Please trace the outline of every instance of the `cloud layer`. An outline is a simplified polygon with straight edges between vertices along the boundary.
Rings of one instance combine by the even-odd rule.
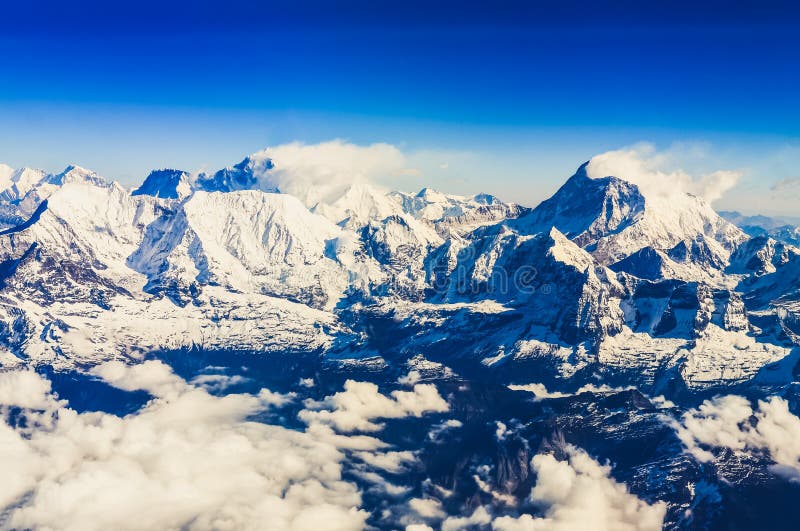
[[[292,530],[346,530],[363,528],[368,514],[360,508],[361,496],[355,485],[342,479],[343,462],[350,448],[358,450],[356,456],[366,467],[395,472],[415,460],[412,452],[377,452],[386,445],[373,437],[336,435],[330,426],[375,428],[370,419],[414,415],[447,408],[434,387],[396,394],[391,398],[378,393],[377,388],[350,383],[346,391],[322,400],[329,414],[320,420],[307,415],[308,429],[303,432],[249,420],[252,416],[283,405],[293,397],[263,390],[257,394],[230,394],[218,397],[181,379],[160,362],[151,361],[131,367],[115,361],[97,367],[92,373],[122,390],[146,390],[155,397],[139,412],[123,417],[98,412],[78,413],[51,395],[49,381],[32,371],[0,373],[0,409],[6,422],[0,423],[0,467],[4,475],[0,487],[0,528],[52,528],[82,530],[129,529],[261,529],[267,521],[272,528]],[[344,416],[336,416],[341,406]]]

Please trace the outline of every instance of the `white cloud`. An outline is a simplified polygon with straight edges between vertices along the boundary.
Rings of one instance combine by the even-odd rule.
[[[448,410],[448,404],[439,394],[435,386],[431,384],[416,384],[412,391],[393,391],[390,398],[379,393],[377,385],[371,383],[348,380],[345,384],[345,390],[328,397],[321,401],[306,401],[306,409],[300,412],[299,418],[308,424],[319,423],[331,426],[341,432],[361,431],[366,432],[378,431],[382,428],[381,424],[374,423],[373,419],[386,418],[400,418],[408,416],[419,417],[428,412],[443,412]]]
[[[388,452],[355,452],[354,455],[363,461],[372,468],[376,468],[391,473],[398,473],[404,471],[408,466],[416,461],[416,457],[414,453],[410,451],[392,451]]]
[[[640,187],[645,196],[652,195],[668,196],[678,193],[690,193],[711,202],[720,198],[738,183],[742,173],[737,171],[721,170],[697,176],[692,175],[681,169],[674,169],[677,157],[671,152],[657,152],[652,144],[639,144],[632,147],[603,153],[592,158],[587,168],[588,175],[593,178],[601,178],[607,176],[614,176],[631,182]]]
[[[537,482],[530,495],[530,501],[544,509],[544,517],[537,517],[527,514],[518,517],[499,517],[492,522],[493,528],[500,531],[567,531],[577,529],[590,529],[600,531],[654,531],[662,528],[666,505],[661,502],[651,505],[639,499],[628,491],[625,485],[617,482],[610,475],[610,467],[601,465],[584,452],[574,447],[567,446],[568,460],[560,461],[548,454],[539,454],[533,458],[531,464],[536,474]]]
[[[438,500],[430,498],[412,498],[408,503],[410,509],[417,515],[425,519],[442,520],[446,515],[441,504]]]
[[[486,526],[492,522],[491,516],[486,509],[482,507],[478,507],[470,516],[464,517],[449,517],[443,522],[441,527],[442,531],[455,531],[470,528],[477,526]]]
[[[421,380],[421,374],[416,370],[410,370],[408,374],[401,376],[397,379],[397,382],[402,385],[413,385],[417,383]]]
[[[662,502],[649,504],[630,493],[625,485],[614,480],[610,474],[610,466],[600,464],[583,451],[567,444],[564,449],[568,459],[560,460],[549,454],[537,454],[530,463],[537,479],[528,501],[543,511],[541,516],[526,514],[516,517],[508,516],[494,517],[486,507],[479,507],[467,516],[448,516],[440,502],[432,498],[416,498],[408,501],[401,524],[427,524],[438,523],[443,531],[491,527],[499,531],[570,531],[575,530],[620,531],[656,531],[661,530],[666,512],[666,504]],[[476,476],[483,490],[501,500],[509,495],[497,495]]]
[[[57,405],[50,393],[51,383],[30,369],[25,371],[18,371],[0,372],[0,406],[13,406],[30,409],[41,410],[51,409]]]
[[[119,389],[146,390],[155,396],[142,410],[124,417],[99,412],[79,413],[53,398],[48,380],[31,371],[0,373],[0,406],[24,407],[25,423],[0,422],[0,467],[4,475],[0,487],[0,528],[54,528],[71,530],[140,529],[255,529],[267,522],[275,529],[300,530],[324,529],[339,530],[362,529],[368,514],[359,508],[362,499],[355,485],[342,480],[342,464],[347,452],[354,449],[367,465],[389,471],[399,470],[415,460],[412,452],[374,452],[387,445],[372,437],[336,435],[326,424],[312,422],[304,432],[247,420],[272,406],[285,404],[292,397],[263,390],[257,394],[231,394],[217,398],[205,389],[185,382],[162,363],[153,361],[129,367],[115,361],[98,367],[91,372]],[[340,403],[350,415],[357,411],[363,415],[415,415],[447,407],[434,388],[424,387],[388,398],[353,381],[346,391],[324,400],[334,416]],[[381,405],[378,410],[362,411],[351,401],[354,387],[368,392],[359,396]]]
[[[251,156],[255,161],[272,160],[274,167],[266,173],[268,181],[283,192],[296,196],[310,208],[320,202],[330,203],[339,197],[351,185],[355,183],[386,181],[389,177],[416,174],[415,170],[406,167],[406,156],[394,145],[379,143],[361,146],[339,140],[334,140],[317,144],[307,144],[296,142],[270,147]]]
[[[714,448],[725,448],[736,451],[768,451],[770,456],[775,463],[772,468],[774,472],[791,480],[800,481],[800,419],[789,411],[788,402],[780,397],[772,397],[766,401],[759,401],[755,410],[747,399],[741,396],[730,395],[710,400],[684,414],[679,422],[670,421],[688,452],[700,461],[714,461],[714,455],[710,450]]]
[[[160,396],[139,413],[122,418],[102,413],[79,414],[64,407],[51,411],[51,424],[41,424],[26,434],[3,425],[3,438],[13,443],[3,455],[6,461],[28,464],[25,481],[1,482],[3,505],[27,492],[31,492],[9,514],[8,526],[15,528],[44,527],[66,529],[190,528],[194,529],[251,528],[268,519],[281,529],[360,529],[367,515],[357,508],[361,500],[355,486],[340,480],[342,452],[330,444],[318,442],[308,434],[246,421],[247,417],[266,407],[259,396],[234,395],[218,398],[183,383],[160,363],[153,362],[145,366],[121,367],[117,364],[102,365],[95,373],[109,376],[114,384],[125,389],[146,389]],[[4,478],[8,468],[3,462]]]
[[[612,387],[606,384],[599,385],[591,384],[586,384],[573,393],[567,393],[556,391],[549,391],[544,384],[538,383],[531,383],[529,384],[511,384],[507,386],[510,390],[525,391],[534,394],[534,400],[539,401],[545,399],[560,398],[578,395],[585,392],[598,393],[610,393],[619,392],[631,389],[635,389],[635,387]]]
[[[90,373],[101,378],[108,383],[120,389],[131,391],[138,390],[144,390],[157,397],[177,396],[191,388],[183,379],[173,373],[168,366],[158,361],[151,360],[135,365],[127,365],[120,361],[113,361],[102,364],[92,369]]]
[[[222,374],[201,374],[192,379],[191,382],[194,385],[200,386],[210,391],[222,391],[232,386],[241,384],[249,381],[249,379],[239,375],[235,375],[231,376]]]
[[[427,437],[432,441],[438,442],[442,434],[448,430],[462,427],[463,423],[456,419],[448,419],[437,424],[431,427],[431,429]]]

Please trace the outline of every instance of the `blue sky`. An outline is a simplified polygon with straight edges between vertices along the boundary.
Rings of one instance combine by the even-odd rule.
[[[486,191],[530,203],[547,195],[583,161],[595,154],[644,141],[666,151],[693,145],[686,169],[695,172],[724,168],[742,171],[741,185],[718,202],[720,207],[791,214],[792,204],[776,202],[771,187],[800,178],[800,104],[796,101],[800,69],[800,17],[790,2],[482,2],[240,2],[222,2],[80,2],[5,6],[0,43],[0,161],[55,170],[72,161],[129,184],[138,181],[153,167],[214,168],[229,164],[262,147],[294,141],[312,143],[338,138],[359,144],[387,142],[412,155],[427,183],[456,192]]]

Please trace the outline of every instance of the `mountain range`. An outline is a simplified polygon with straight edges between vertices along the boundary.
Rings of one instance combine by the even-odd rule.
[[[702,198],[673,187],[641,187],[633,175],[601,175],[591,162],[582,164],[553,195],[532,209],[485,194],[463,197],[426,188],[416,193],[386,190],[361,180],[312,186],[287,181],[279,162],[260,152],[218,172],[198,174],[176,169],[157,169],[131,189],[74,165],[57,174],[0,166],[0,406],[6,458],[0,529],[76,527],[102,529],[123,522],[131,528],[193,527],[247,529],[283,514],[279,528],[392,529],[793,529],[800,470],[799,445],[800,250],[791,221],[717,212]],[[193,509],[154,511],[151,520],[134,523],[125,512],[183,503],[191,483]],[[320,509],[323,520],[287,523],[296,513]],[[117,512],[95,512],[95,499],[113,498]]]
[[[55,175],[38,170],[0,167],[0,336],[4,364],[33,363],[68,368],[121,358],[139,359],[151,352],[187,349],[314,353],[329,363],[392,372],[409,363],[441,363],[460,373],[479,372],[510,385],[536,378],[551,385],[576,388],[589,382],[632,383],[657,393],[676,393],[753,383],[769,385],[790,381],[795,370],[800,319],[797,283],[800,252],[787,225],[754,230],[752,220],[729,213],[721,217],[704,199],[678,191],[647,194],[624,175],[592,177],[585,163],[552,196],[534,208],[507,203],[487,194],[465,197],[424,189],[414,195],[355,182],[319,200],[313,190],[297,196],[282,193],[273,178],[277,163],[257,152],[239,163],[210,174],[168,169],[155,170],[133,191],[74,165]]]

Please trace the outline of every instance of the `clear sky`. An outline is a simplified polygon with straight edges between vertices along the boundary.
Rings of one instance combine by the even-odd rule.
[[[407,1],[171,2],[146,0],[135,2],[21,2],[3,6],[0,28],[0,160],[15,167],[34,166],[54,171],[74,162],[128,184],[140,181],[150,168],[170,166],[191,170],[226,166],[263,147],[294,141],[313,143],[338,138],[357,144],[390,143],[405,152],[420,172],[409,188],[423,182],[456,193],[484,191],[531,204],[551,193],[581,163],[595,154],[641,142],[687,157],[683,164],[690,173],[732,168],[742,172],[741,184],[716,203],[723,208],[791,214],[800,195],[800,103],[800,17],[792,2],[572,1],[521,2]]]

